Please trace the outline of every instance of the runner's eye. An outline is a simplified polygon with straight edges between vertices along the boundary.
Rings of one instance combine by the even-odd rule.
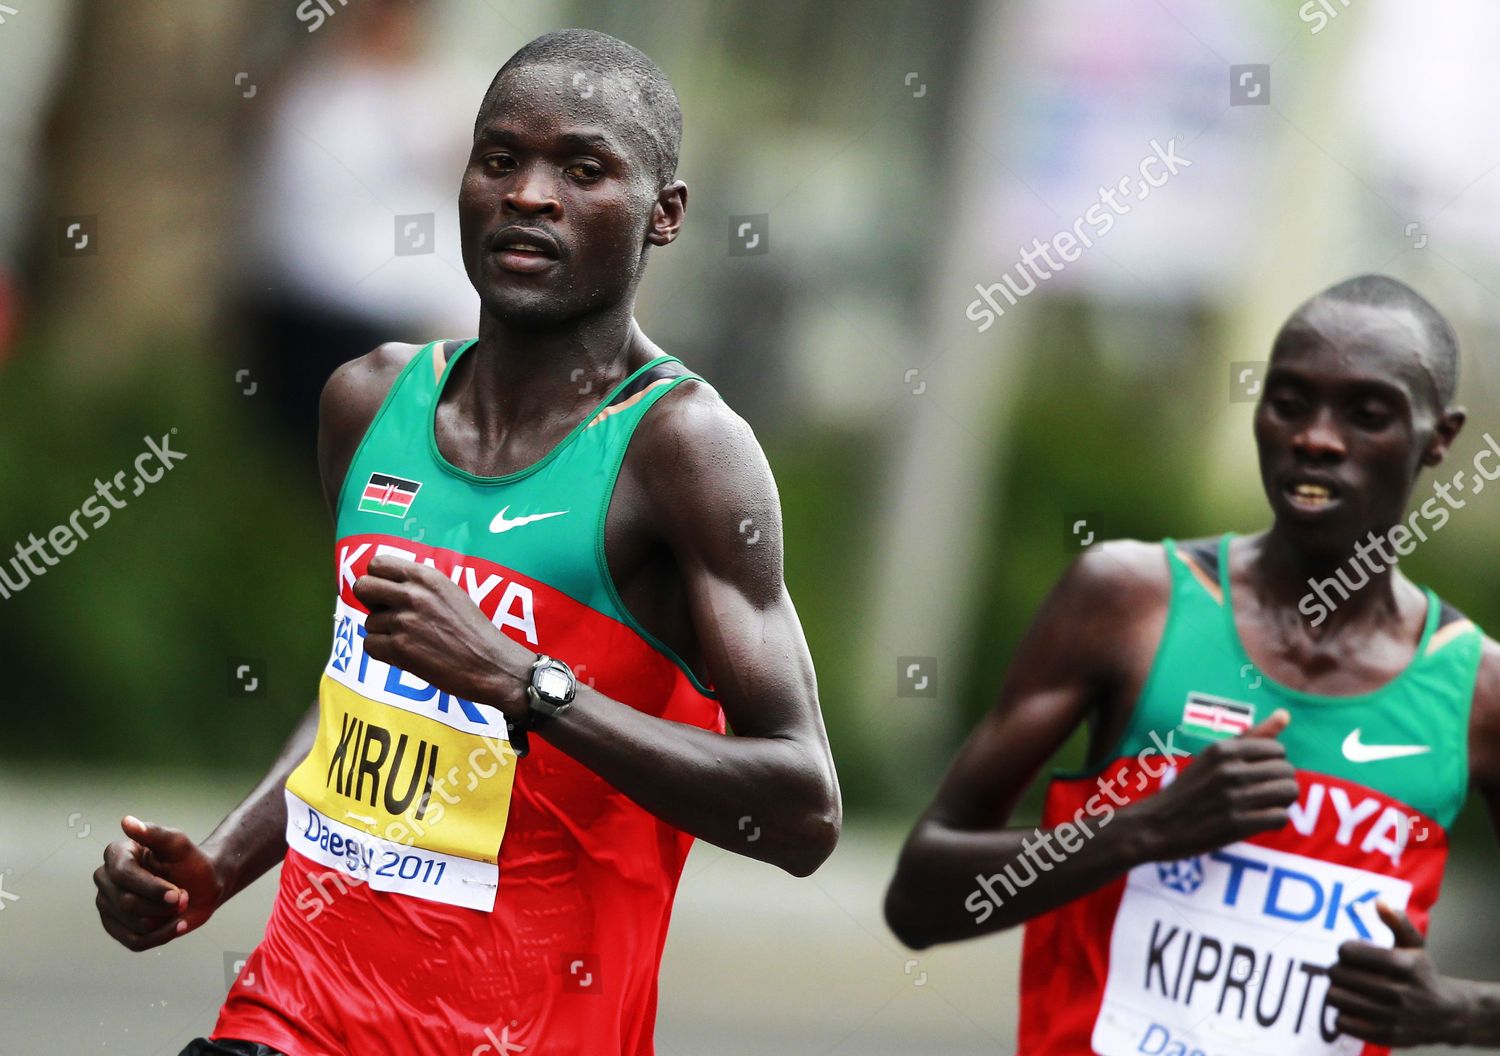
[[[565,169],[568,174],[576,179],[586,182],[591,182],[602,177],[604,173],[602,168],[592,162],[577,162]]]
[[[1304,411],[1306,405],[1304,400],[1296,394],[1284,391],[1277,391],[1268,394],[1266,398],[1268,404],[1276,415],[1281,418],[1288,419],[1295,418]]]
[[[1356,425],[1369,430],[1377,430],[1385,427],[1393,417],[1391,409],[1381,401],[1365,401],[1355,406],[1352,414],[1352,418]]]

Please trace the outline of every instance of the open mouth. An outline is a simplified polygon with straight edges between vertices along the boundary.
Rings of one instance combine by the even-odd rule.
[[[530,273],[545,270],[555,263],[559,256],[556,244],[548,236],[534,232],[514,230],[500,236],[495,247],[496,259],[502,268],[516,272]]]
[[[1338,489],[1326,483],[1301,480],[1291,482],[1283,489],[1289,503],[1298,511],[1308,513],[1317,513],[1325,511],[1338,504],[1339,498]]]

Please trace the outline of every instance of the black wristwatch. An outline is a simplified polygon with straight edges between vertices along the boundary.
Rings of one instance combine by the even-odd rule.
[[[571,669],[564,661],[540,653],[532,666],[530,681],[527,687],[530,709],[526,725],[530,729],[540,729],[566,711],[573,701],[577,691],[577,681]]]

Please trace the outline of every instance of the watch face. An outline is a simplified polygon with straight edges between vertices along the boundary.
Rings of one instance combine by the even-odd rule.
[[[546,697],[560,701],[566,698],[571,687],[572,681],[562,670],[548,666],[537,672],[536,685],[539,693]]]

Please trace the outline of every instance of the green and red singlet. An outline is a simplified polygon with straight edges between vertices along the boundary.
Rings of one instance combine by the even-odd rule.
[[[722,732],[726,723],[714,693],[627,611],[610,576],[604,549],[605,514],[633,430],[658,399],[693,375],[675,357],[661,356],[626,377],[546,457],[518,472],[487,479],[450,465],[437,448],[433,421],[442,385],[473,341],[427,345],[404,369],[365,435],[343,483],[336,517],[334,644],[321,680],[319,728],[313,749],[286,782],[288,850],[265,939],[249,959],[222,1009],[213,1035],[260,1041],[295,1056],[383,1052],[447,1054],[498,1051],[648,1056],[653,1050],[657,974],[675,888],[692,839],[644,811],[596,775],[535,736],[528,756],[517,759],[498,709],[458,698],[365,654],[364,611],[351,587],[378,553],[426,563],[453,579],[501,631],[530,648],[568,661],[582,683],[654,716]]]
[[[1192,759],[1167,760],[1160,746],[1190,755],[1285,708],[1293,717],[1281,737],[1301,789],[1285,827],[1182,861],[1143,864],[1096,892],[1029,921],[1024,938],[1019,1052],[1025,1056],[1191,1056],[1329,1056],[1373,1056],[1388,1050],[1336,1033],[1334,1010],[1325,1006],[1329,970],[1343,941],[1354,939],[1390,946],[1394,937],[1375,913],[1376,898],[1401,908],[1425,934],[1447,859],[1448,833],[1468,791],[1467,724],[1483,638],[1480,630],[1428,590],[1428,616],[1413,659],[1398,676],[1374,692],[1348,696],[1315,695],[1280,685],[1257,671],[1244,650],[1231,608],[1227,534],[1214,547],[1164,542],[1173,582],[1168,619],[1152,668],[1119,742],[1094,772],[1054,776],[1048,788],[1043,825],[1078,824],[1085,839],[1123,805],[1154,793]],[[985,880],[999,900],[1029,877],[1018,868]],[[969,907],[982,914],[989,895],[980,892]]]

